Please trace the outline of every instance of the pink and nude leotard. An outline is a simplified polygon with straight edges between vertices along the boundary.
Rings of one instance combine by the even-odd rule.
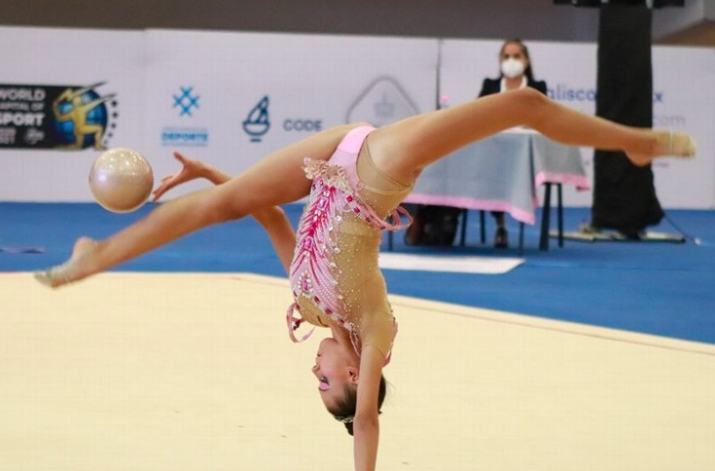
[[[396,330],[396,324],[388,301],[385,283],[377,262],[382,230],[396,230],[407,226],[410,221],[409,215],[398,205],[412,189],[395,181],[375,167],[365,141],[374,128],[369,125],[352,129],[344,138],[328,161],[305,160],[305,175],[313,181],[309,199],[301,217],[297,233],[297,242],[290,270],[290,280],[294,301],[286,314],[291,339],[296,342],[305,340],[313,331],[298,339],[294,333],[304,320],[315,326],[328,327],[332,322],[346,329],[358,355],[364,345],[373,345],[385,355],[387,364]],[[400,213],[407,216],[407,223],[400,222]],[[300,319],[293,316],[296,309],[301,313]],[[395,223],[386,222],[390,217]]]

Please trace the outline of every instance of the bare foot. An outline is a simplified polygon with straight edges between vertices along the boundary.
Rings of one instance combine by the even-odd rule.
[[[664,131],[654,131],[655,139],[651,153],[646,154],[626,153],[629,159],[635,166],[645,166],[651,163],[654,159],[662,157],[668,157],[687,158],[694,157],[697,152],[697,146],[695,141],[690,134],[684,132]]]
[[[69,260],[62,264],[33,274],[36,280],[48,287],[55,288],[77,281],[87,276],[87,271],[85,265],[87,254],[96,247],[97,242],[92,239],[85,237],[81,237],[75,243],[72,255]]]

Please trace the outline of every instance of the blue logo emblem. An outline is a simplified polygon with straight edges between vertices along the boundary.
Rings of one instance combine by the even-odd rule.
[[[180,95],[173,95],[174,102],[173,107],[175,108],[179,108],[180,112],[180,116],[189,115],[187,116],[192,116],[191,110],[194,108],[199,109],[198,101],[201,95],[196,94],[192,94],[193,90],[193,87],[180,87]]]
[[[269,113],[268,107],[269,105],[269,97],[265,96],[249,113],[247,119],[242,122],[244,131],[251,136],[251,142],[260,142],[262,137],[267,133],[270,128]]]

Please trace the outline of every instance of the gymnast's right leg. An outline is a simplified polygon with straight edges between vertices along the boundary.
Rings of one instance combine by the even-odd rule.
[[[585,114],[561,105],[532,89],[527,88],[488,96],[450,108],[407,118],[377,130],[369,136],[370,150],[376,166],[396,180],[406,185],[412,184],[423,168],[465,145],[515,126],[527,125],[555,141],[571,145],[592,147],[603,150],[623,150],[635,165],[646,165],[655,158],[668,155],[687,157],[695,154],[695,144],[687,133],[673,133],[621,125],[602,118]]]
[[[106,240],[96,242],[86,238],[79,239],[69,260],[63,264],[35,274],[36,279],[46,285],[56,287],[82,279],[115,266],[168,243],[192,232],[210,225],[241,218],[259,209],[284,204],[298,200],[308,195],[311,183],[303,173],[304,157],[310,157],[317,160],[328,160],[345,134],[355,125],[346,125],[329,129],[273,153],[240,175],[223,184],[178,198],[161,205],[144,218]]]

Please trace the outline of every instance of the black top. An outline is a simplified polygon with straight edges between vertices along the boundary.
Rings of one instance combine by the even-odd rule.
[[[493,94],[500,93],[502,77],[495,79],[485,78],[483,82],[482,88],[479,97],[481,97]],[[547,94],[547,85],[545,81],[531,80],[527,78],[527,86],[533,88],[537,90],[545,95]]]

